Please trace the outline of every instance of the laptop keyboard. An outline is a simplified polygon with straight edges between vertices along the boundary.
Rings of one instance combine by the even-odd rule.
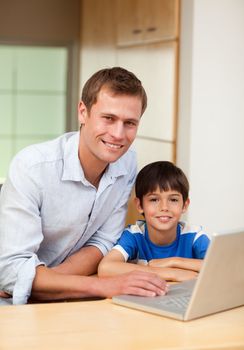
[[[185,308],[187,307],[191,296],[189,295],[186,295],[182,296],[172,297],[166,298],[160,301],[161,304],[169,306],[173,306],[179,308]]]

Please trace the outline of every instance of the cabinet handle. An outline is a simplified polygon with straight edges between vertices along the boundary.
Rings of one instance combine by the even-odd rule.
[[[153,32],[157,30],[157,28],[155,27],[148,27],[147,30],[149,32]]]
[[[139,34],[143,31],[140,29],[135,29],[131,32],[134,34]]]

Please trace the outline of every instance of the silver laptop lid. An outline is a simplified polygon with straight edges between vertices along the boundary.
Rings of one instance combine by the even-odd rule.
[[[184,318],[188,320],[239,306],[244,304],[244,229],[243,229],[230,233],[214,234],[209,248],[206,255],[202,270],[199,275],[186,313]]]

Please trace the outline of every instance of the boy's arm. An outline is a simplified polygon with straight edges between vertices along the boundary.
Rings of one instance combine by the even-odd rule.
[[[199,275],[197,272],[190,269],[175,268],[169,267],[153,266],[147,265],[143,265],[131,263],[126,262],[121,252],[113,248],[101,261],[98,268],[98,275],[104,277],[119,275],[125,273],[133,271],[137,271],[150,272],[156,274],[163,279],[170,281],[178,281],[178,282],[195,278]]]
[[[171,258],[153,259],[149,262],[149,266],[154,267],[173,268],[183,269],[188,270],[199,272],[202,266],[203,260],[201,259],[184,258],[180,257],[169,257]]]

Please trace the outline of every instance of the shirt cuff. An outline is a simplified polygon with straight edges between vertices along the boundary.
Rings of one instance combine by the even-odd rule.
[[[12,298],[12,303],[15,305],[22,304],[26,304],[31,294],[32,287],[33,281],[35,277],[36,271],[36,266],[42,265],[46,265],[44,263],[40,262],[36,255],[33,255],[33,256],[25,261],[22,265],[18,273],[16,282],[14,288]]]

